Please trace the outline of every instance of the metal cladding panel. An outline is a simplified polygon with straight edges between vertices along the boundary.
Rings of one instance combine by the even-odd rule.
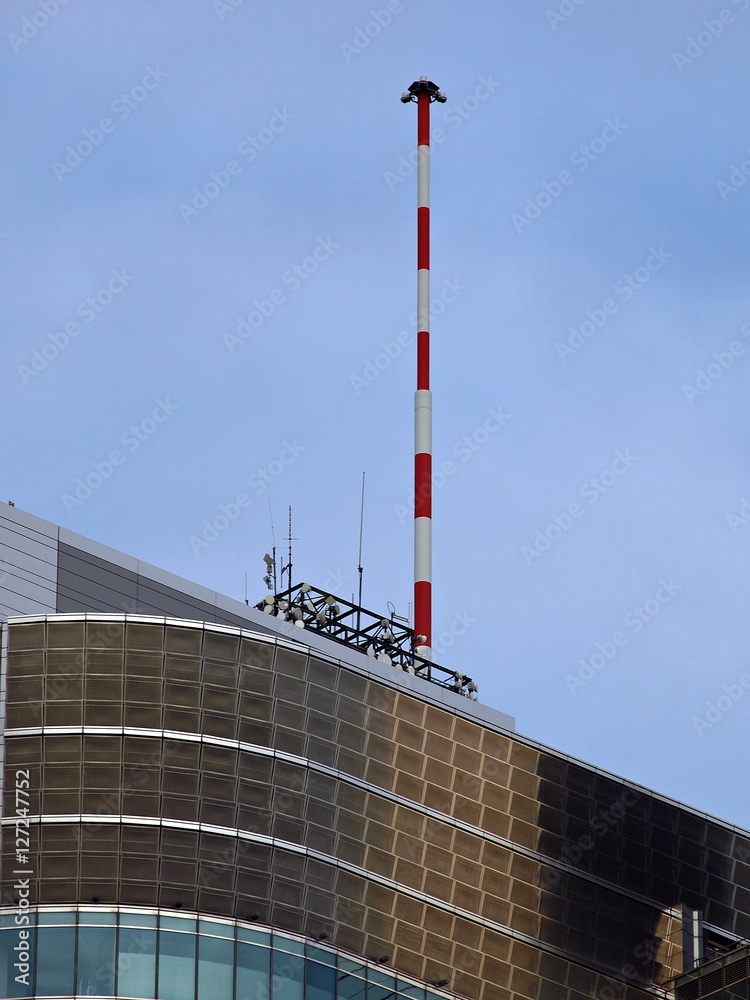
[[[96,611],[137,612],[137,574],[61,542],[59,548],[57,585],[58,589],[57,611],[65,613],[84,611]]]
[[[58,592],[58,611],[65,613],[84,611],[108,611],[155,615],[164,615],[247,627],[250,618],[238,615],[172,587],[93,554],[61,542],[59,549]],[[253,627],[261,628],[253,619]]]
[[[46,523],[7,506],[1,506],[0,511],[0,617],[40,613],[55,610],[55,592],[57,572],[57,543],[56,530]]]

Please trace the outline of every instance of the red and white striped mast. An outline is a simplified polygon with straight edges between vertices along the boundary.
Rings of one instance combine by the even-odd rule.
[[[415,395],[415,466],[414,553],[414,651],[427,659],[431,658],[432,634],[431,612],[432,562],[432,401],[429,372],[430,350],[430,233],[429,200],[430,114],[430,104],[436,101],[444,103],[446,98],[436,85],[423,76],[400,97],[403,103],[417,102],[417,183],[418,191],[417,214],[417,387]]]

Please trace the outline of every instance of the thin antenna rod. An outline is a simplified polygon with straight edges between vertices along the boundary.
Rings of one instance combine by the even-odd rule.
[[[248,575],[246,571],[245,573],[245,604],[249,606],[248,593]]]
[[[268,496],[268,502],[272,539],[273,576],[273,592],[274,594],[278,593],[277,578],[276,547],[274,526],[270,496]]]
[[[443,104],[447,99],[434,83],[421,76],[401,97],[403,103],[417,102],[417,185],[418,189],[417,212],[417,387],[415,395],[415,484],[414,537],[414,625],[415,651],[428,660],[431,656],[432,514],[432,400],[429,372],[430,348],[430,220],[429,196],[430,106],[435,100]]]
[[[362,606],[363,576],[362,556],[363,534],[364,510],[365,486],[365,473],[363,470],[362,477],[360,523],[359,546],[358,566],[359,582],[358,607],[357,620],[357,627],[359,630],[360,624],[360,610]]]
[[[287,566],[288,580],[288,587],[291,591],[292,583],[292,506],[289,504],[288,513],[288,525],[289,529],[288,544],[288,562]]]

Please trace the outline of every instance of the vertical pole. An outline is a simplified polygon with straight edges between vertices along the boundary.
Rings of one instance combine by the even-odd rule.
[[[418,137],[417,278],[417,384],[415,396],[415,464],[414,579],[415,635],[426,637],[419,644],[420,655],[428,655],[431,648],[432,526],[432,402],[429,367],[430,357],[430,270],[429,168],[430,144],[430,94],[422,90],[418,96]]]
[[[417,100],[417,185],[418,189],[417,212],[417,386],[415,396],[415,448],[414,481],[415,498],[414,521],[414,621],[415,651],[427,659],[431,658],[432,626],[432,398],[430,387],[430,210],[429,204],[430,104],[436,100],[444,102],[445,97],[435,84],[422,77],[401,97],[404,103]]]

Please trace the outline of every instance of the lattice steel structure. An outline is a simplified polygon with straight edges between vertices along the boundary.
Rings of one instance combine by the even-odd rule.
[[[269,595],[256,605],[257,609],[301,628],[310,629],[387,664],[396,666],[470,698],[476,698],[477,686],[470,677],[427,659],[416,651],[415,631],[394,615],[385,618],[344,599],[313,587],[303,582],[275,595]]]

